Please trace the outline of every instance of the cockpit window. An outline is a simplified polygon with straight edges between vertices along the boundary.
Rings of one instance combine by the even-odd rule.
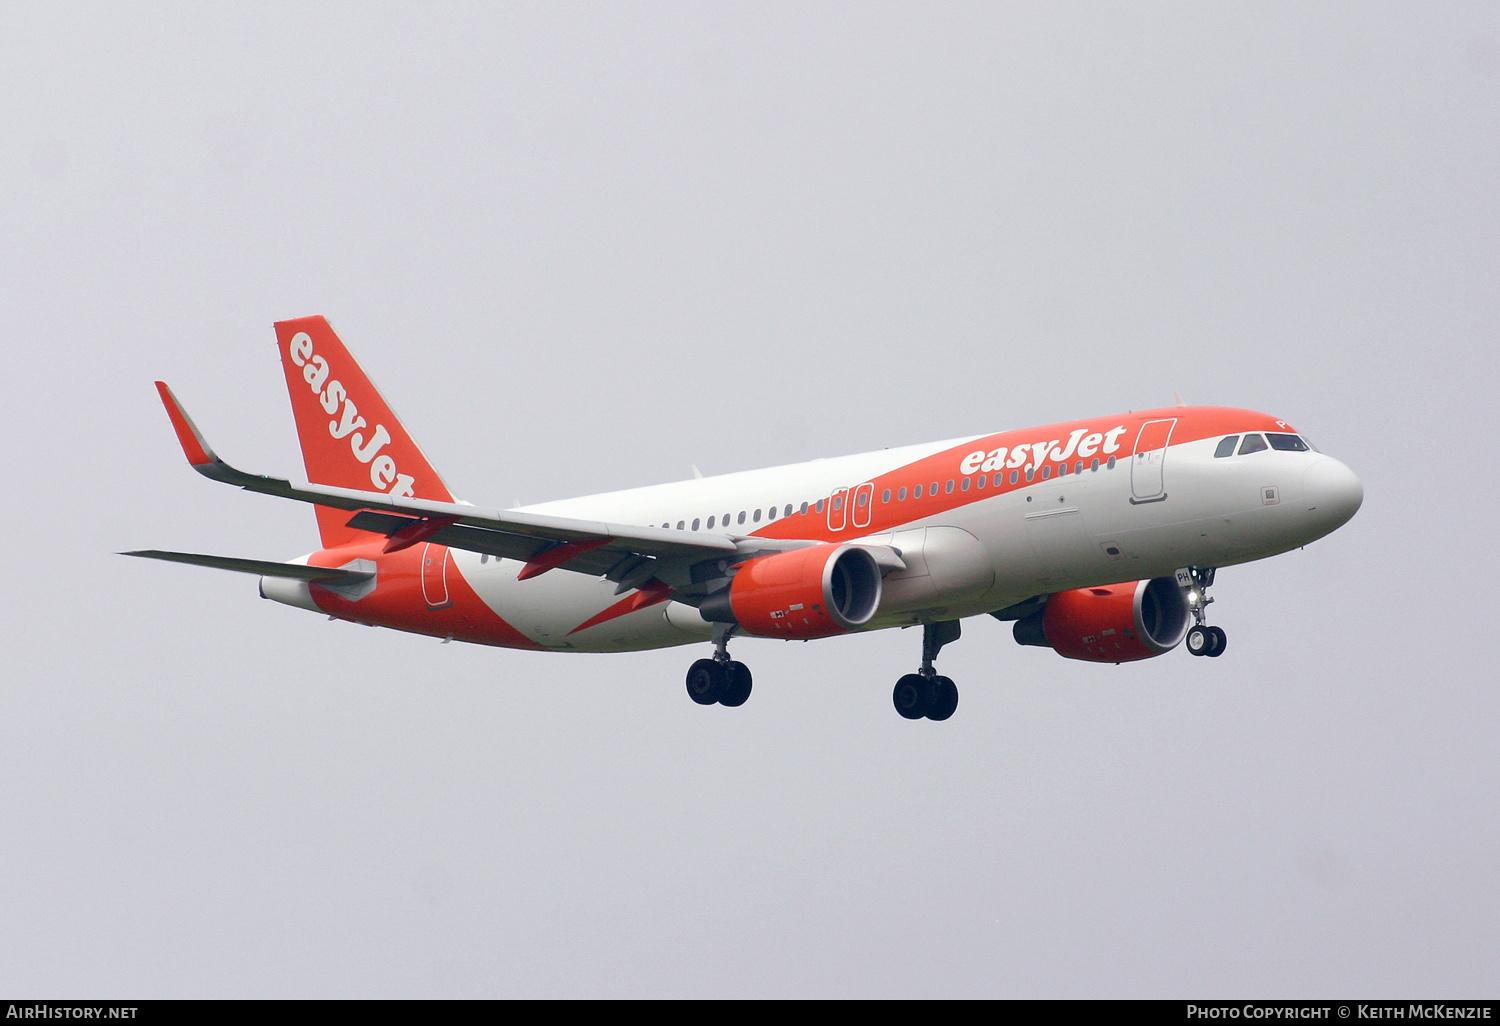
[[[1259,434],[1247,434],[1239,450],[1240,455],[1261,451],[1267,449],[1267,444],[1264,438]]]
[[[1308,451],[1309,447],[1300,437],[1294,434],[1268,433],[1267,437],[1273,449],[1281,451]]]
[[[1227,437],[1220,441],[1215,452],[1215,458],[1223,458],[1233,455],[1235,446],[1239,439],[1239,435],[1233,435]]]

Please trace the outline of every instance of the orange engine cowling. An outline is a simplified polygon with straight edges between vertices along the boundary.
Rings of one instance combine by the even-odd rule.
[[[1042,610],[1016,622],[1014,633],[1017,643],[1050,647],[1066,658],[1115,663],[1151,658],[1171,650],[1181,642],[1193,620],[1187,599],[1173,578],[1166,577],[1099,587],[1085,588],[1051,594]]]
[[[701,616],[707,621],[736,623],[750,635],[804,639],[832,636],[857,629],[870,621],[879,606],[882,592],[880,571],[871,553],[856,545],[821,544],[752,559],[740,566],[729,587],[706,598],[700,606]]]

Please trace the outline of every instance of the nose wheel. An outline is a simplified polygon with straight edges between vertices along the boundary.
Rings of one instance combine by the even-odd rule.
[[[1224,651],[1227,641],[1225,633],[1220,627],[1199,624],[1189,629],[1185,641],[1188,652],[1195,656],[1217,657]]]
[[[1176,570],[1176,580],[1185,592],[1195,625],[1187,631],[1184,643],[1189,653],[1195,656],[1218,657],[1226,648],[1227,638],[1223,628],[1206,624],[1206,607],[1215,600],[1206,594],[1208,589],[1214,582],[1215,568],[1186,567]]]
[[[743,663],[730,659],[727,650],[728,639],[735,629],[735,625],[715,624],[714,631],[715,654],[712,658],[701,659],[694,662],[687,673],[686,688],[691,700],[700,705],[718,704],[729,707],[741,707],[748,699],[752,690],[752,675],[748,667]]]
[[[958,639],[961,633],[959,620],[924,624],[923,647],[923,664],[920,672],[901,676],[893,691],[893,703],[899,715],[909,720],[924,719],[940,721],[950,718],[957,709],[959,697],[957,687],[951,678],[937,674],[933,664],[939,651],[945,644]]]

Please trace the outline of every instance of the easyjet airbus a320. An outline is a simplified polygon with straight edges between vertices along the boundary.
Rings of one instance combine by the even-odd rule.
[[[807,640],[890,627],[923,625],[921,669],[898,679],[892,699],[904,718],[946,720],[957,709],[958,688],[933,668],[940,648],[959,637],[961,618],[984,615],[1013,623],[1017,643],[1049,647],[1068,658],[1115,664],[1162,655],[1182,643],[1193,656],[1219,656],[1227,639],[1205,616],[1216,568],[1277,555],[1323,537],[1352,518],[1364,497],[1357,477],[1281,419],[1248,410],[1182,406],[938,442],[508,509],[486,509],[456,500],[324,318],[312,316],[275,325],[309,484],[235,470],[216,455],[164,382],[156,385],[191,466],[209,479],[314,505],[323,548],[297,560],[278,562],[148,550],[128,554],[257,574],[261,596],[339,619],[460,641],[533,650],[615,652],[712,641],[713,655],[691,664],[686,689],[695,703],[739,706],[751,693],[751,672],[726,651],[731,635]]]

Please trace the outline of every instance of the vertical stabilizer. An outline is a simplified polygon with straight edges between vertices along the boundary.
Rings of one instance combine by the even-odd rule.
[[[309,483],[451,502],[454,497],[323,316],[276,322],[276,334]],[[370,536],[345,526],[350,516],[347,511],[315,507],[324,548],[333,548]]]

